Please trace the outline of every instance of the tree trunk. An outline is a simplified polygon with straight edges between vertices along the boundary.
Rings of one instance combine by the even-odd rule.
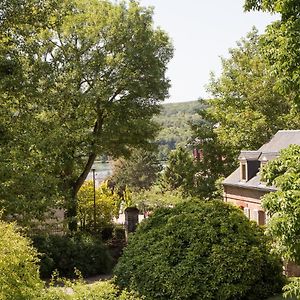
[[[90,171],[95,160],[97,155],[96,153],[96,149],[94,149],[94,150],[89,156],[86,164],[83,171],[77,179],[72,185],[72,191],[71,196],[68,202],[67,212],[68,222],[68,227],[71,232],[77,231],[77,198],[77,194],[79,190],[85,181]],[[95,136],[99,135],[102,129],[103,122],[104,118],[103,114],[101,114],[95,123],[93,132]]]

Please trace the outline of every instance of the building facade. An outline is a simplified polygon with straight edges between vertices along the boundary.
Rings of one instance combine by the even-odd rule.
[[[266,224],[268,217],[261,205],[261,197],[267,193],[277,190],[272,186],[267,186],[261,179],[260,174],[260,170],[265,163],[279,156],[281,150],[287,148],[289,145],[294,144],[300,145],[300,130],[279,130],[270,141],[255,151],[242,151],[238,157],[240,165],[238,168],[223,181],[224,193],[224,201],[232,203],[240,207],[248,218],[255,221],[260,225]]]

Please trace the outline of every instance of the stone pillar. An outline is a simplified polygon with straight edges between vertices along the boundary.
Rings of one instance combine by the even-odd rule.
[[[138,223],[139,210],[135,207],[129,207],[125,209],[125,231],[126,241],[127,243],[128,238],[128,234],[135,231]]]

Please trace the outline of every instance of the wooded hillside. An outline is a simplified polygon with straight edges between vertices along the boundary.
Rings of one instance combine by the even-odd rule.
[[[200,101],[191,101],[189,102],[185,102],[164,104],[161,112],[159,116],[155,117],[155,120],[160,124],[162,128],[157,138],[157,141],[159,145],[159,155],[161,160],[166,160],[170,150],[175,149],[176,145],[185,145],[191,136],[190,124],[197,121],[200,118],[197,112],[201,107]]]

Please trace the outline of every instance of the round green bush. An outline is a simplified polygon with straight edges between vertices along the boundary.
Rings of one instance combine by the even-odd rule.
[[[38,260],[36,251],[30,244],[29,240],[18,233],[14,224],[8,224],[0,221],[0,300],[22,300],[33,299],[39,292],[42,289],[43,285],[39,277],[38,267],[37,264]]]
[[[215,200],[216,201],[192,201],[180,204],[173,208],[164,208],[156,211],[153,216],[141,223],[136,233],[132,235],[127,246],[114,271],[118,287],[136,291],[148,299],[219,299],[224,300],[231,299],[265,299],[281,290],[283,283],[282,266],[278,259],[270,254],[268,244],[262,229],[245,217],[241,210],[223,202]]]
[[[84,277],[107,273],[111,272],[112,264],[112,259],[105,245],[103,244],[102,239],[85,233],[75,233],[77,234],[63,236],[55,235],[39,235],[32,237],[34,246],[37,248],[40,255],[40,272],[42,278],[49,278],[54,270],[57,270],[61,276],[74,277],[74,272],[75,268],[79,270]]]

